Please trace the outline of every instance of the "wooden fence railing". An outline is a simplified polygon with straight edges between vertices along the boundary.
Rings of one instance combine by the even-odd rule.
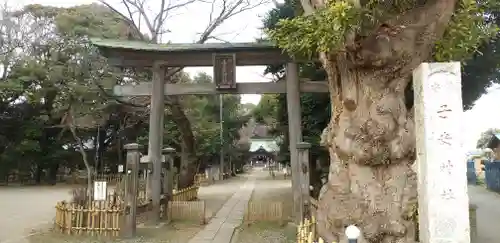
[[[74,197],[75,202],[69,203],[64,201],[56,204],[55,229],[66,234],[85,234],[89,235],[118,236],[120,229],[120,218],[123,214],[123,197],[112,191],[108,193],[106,201],[90,201],[90,203],[83,203],[89,200],[84,197],[80,198]],[[199,187],[194,186],[174,192],[172,200],[169,204],[169,213],[173,219],[180,219],[195,220],[204,224],[205,218],[205,205],[204,201],[196,201]],[[150,201],[142,200],[146,197],[139,194],[138,208],[146,206]]]
[[[122,174],[109,174],[105,175],[96,175],[91,179],[94,181],[106,181],[108,184],[113,185],[118,185],[122,180]]]
[[[63,201],[56,204],[56,211],[55,224],[56,230],[66,234],[84,234],[93,235],[118,236],[120,228],[120,216],[123,212],[122,207],[119,203],[113,204],[109,201],[95,201],[86,205],[80,205],[76,203],[67,203]]]
[[[168,203],[168,218],[172,220],[184,220],[200,222],[200,224],[206,224],[205,217],[205,201],[172,201]]]
[[[176,191],[178,190],[174,190],[173,194],[172,201],[189,201],[196,200],[198,196],[198,192],[199,188],[198,186],[193,186],[191,187],[186,188]]]
[[[284,211],[282,202],[277,202],[255,201],[249,201],[246,209],[245,210],[245,215],[244,217],[245,221],[279,221],[284,220]]]
[[[194,178],[195,185],[200,185],[204,184],[208,182],[208,180],[205,174],[196,174]]]

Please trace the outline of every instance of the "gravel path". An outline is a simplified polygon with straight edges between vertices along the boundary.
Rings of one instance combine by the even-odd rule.
[[[57,201],[66,200],[71,198],[70,192],[72,187],[64,186],[30,186],[28,187],[0,187],[0,215],[3,215],[0,219],[0,243],[17,243],[27,235],[33,233],[33,231],[52,223],[54,216],[54,207]]]

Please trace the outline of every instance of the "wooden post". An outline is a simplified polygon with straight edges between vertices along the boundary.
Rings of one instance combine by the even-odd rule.
[[[152,168],[152,184],[151,188],[152,198],[152,205],[149,217],[148,218],[151,224],[158,224],[160,220],[160,208],[161,186],[161,176],[162,158],[161,154],[163,137],[164,104],[164,83],[165,69],[159,64],[155,64],[153,67],[153,86],[151,100],[149,134],[149,140],[148,155],[153,165]]]
[[[415,127],[417,147],[417,159],[419,219],[420,242],[431,243],[451,242],[458,243],[470,243],[469,209],[466,176],[466,156],[462,147],[463,139],[462,124],[463,108],[462,104],[460,62],[451,63],[423,63],[413,72],[413,79],[415,98]]]
[[[168,202],[171,201],[172,196],[173,192],[173,156],[175,152],[175,148],[163,148],[162,152],[165,158],[165,167],[164,181],[163,179],[164,184],[163,186],[165,194],[165,201],[164,203],[165,207],[164,214],[164,219],[169,220],[168,215]]]
[[[124,221],[123,228],[121,229],[123,237],[134,237],[136,233],[136,220],[137,200],[139,168],[139,152],[140,146],[135,143],[124,145],[124,149],[127,150],[126,173],[127,173],[125,187],[125,204]]]
[[[302,203],[301,211],[302,221],[305,219],[310,219],[311,214],[310,209],[310,188],[309,190],[310,182],[310,172],[309,155],[309,151],[311,147],[311,144],[306,142],[301,142],[297,144],[300,172],[301,194],[301,199]]]
[[[292,186],[294,203],[293,210],[293,216],[297,224],[300,223],[301,215],[301,208],[303,204],[300,200],[301,196],[300,181],[300,175],[298,163],[298,156],[297,143],[302,142],[301,116],[300,95],[298,72],[298,68],[296,63],[288,63],[286,67],[286,87],[288,119],[289,137],[290,158],[292,173]]]

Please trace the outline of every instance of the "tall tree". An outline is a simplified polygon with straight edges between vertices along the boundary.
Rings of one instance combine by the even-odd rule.
[[[481,149],[485,149],[490,141],[495,135],[496,134],[500,134],[500,129],[496,128],[491,128],[481,133],[480,137],[477,142],[476,148]]]
[[[192,4],[207,4],[207,2],[196,0],[174,1],[160,0],[158,4],[148,5],[148,2],[136,0],[122,0],[121,2],[127,10],[125,14],[119,11],[105,0],[99,0],[104,4],[114,11],[122,16],[131,26],[130,33],[140,36],[140,40],[155,43],[159,43],[162,35],[168,32],[167,21],[175,12],[185,8]],[[196,142],[190,122],[181,104],[180,97],[174,96],[166,97],[166,104],[173,116],[172,117],[182,137],[182,151],[184,159],[181,162],[181,175],[179,185],[181,187],[185,187],[193,183],[199,161],[196,155]],[[243,12],[251,10],[267,2],[267,0],[249,1],[245,0],[221,1],[217,0],[209,1],[211,12],[206,27],[195,42],[198,43],[204,43],[211,39],[218,39],[214,32],[226,21]],[[181,71],[183,67],[167,69],[167,76],[164,82],[177,83],[176,74]],[[144,23],[146,27],[144,31],[139,23]],[[153,13],[150,13],[149,9],[154,9]]]
[[[44,171],[49,172],[51,180],[55,181],[57,170],[60,166],[71,166],[64,161],[79,161],[75,158],[68,158],[79,146],[82,153],[82,148],[73,138],[85,141],[96,140],[94,128],[103,125],[104,136],[99,139],[103,146],[93,146],[103,150],[114,140],[106,134],[116,134],[107,130],[117,117],[108,114],[120,114],[120,112],[109,112],[117,104],[106,100],[95,88],[95,84],[98,80],[105,87],[111,87],[118,80],[113,71],[88,43],[88,37],[101,37],[120,38],[127,37],[127,24],[117,15],[104,6],[96,4],[78,6],[70,8],[60,8],[35,4],[26,6],[19,10],[5,12],[2,16],[7,18],[2,23],[10,23],[3,33],[5,50],[16,50],[2,55],[3,70],[0,112],[7,115],[1,122],[17,120],[20,130],[16,138],[12,137],[1,152],[6,161],[15,161],[18,165],[25,164],[34,170],[36,181],[40,182]],[[76,137],[68,133],[62,133],[63,130],[73,130]],[[86,151],[83,157],[89,167]],[[20,144],[12,147],[12,142]],[[10,148],[18,148],[16,152]]]
[[[332,105],[331,120],[324,133],[331,158],[329,182],[320,198],[317,217],[319,234],[328,242],[344,240],[344,225],[355,223],[362,229],[364,240],[368,242],[415,242],[415,220],[410,217],[417,201],[416,174],[411,168],[415,158],[415,142],[411,77],[411,73],[421,62],[429,61],[465,60],[473,56],[479,46],[497,33],[497,26],[488,21],[494,6],[487,1],[429,0],[383,1],[343,0],[296,1],[290,0],[292,4],[301,5],[293,10],[303,10],[304,15],[280,21],[275,28],[268,31],[270,38],[293,56],[318,57],[327,75]],[[464,79],[464,93],[466,85],[481,90],[491,80]],[[465,101],[470,103],[480,92]],[[396,206],[392,202],[396,199],[400,203]]]
[[[260,123],[264,123],[268,125],[269,126],[274,126],[277,120],[278,112],[277,114],[278,102],[277,95],[271,94],[265,94],[263,95],[262,95],[260,100],[257,106],[252,110],[252,114],[255,119],[256,122]]]
[[[36,38],[23,49],[23,60],[27,62],[26,71],[36,74],[28,76],[29,89],[25,89],[24,97],[29,97],[28,102],[37,104],[47,127],[42,129],[40,138],[41,152],[47,156],[47,160],[41,160],[54,165],[53,174],[57,171],[58,163],[54,162],[47,150],[50,141],[55,141],[61,131],[69,130],[75,140],[73,142],[82,156],[83,161],[87,169],[89,184],[91,175],[90,164],[82,139],[77,133],[78,128],[88,129],[97,126],[103,119],[102,108],[108,103],[96,92],[91,90],[97,80],[105,82],[111,80],[115,80],[115,76],[107,74],[111,71],[96,52],[91,49],[87,40],[89,36],[111,36],[119,39],[126,24],[115,14],[102,6],[94,4],[78,6],[73,8],[59,8],[37,5],[28,5],[14,14],[19,18],[24,18],[30,20],[35,24],[33,33],[37,34]],[[57,142],[54,146],[61,146]],[[43,169],[44,165],[37,168]]]

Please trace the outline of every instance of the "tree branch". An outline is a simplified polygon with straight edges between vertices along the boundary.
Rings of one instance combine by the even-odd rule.
[[[140,28],[136,24],[133,19],[133,15],[129,7],[125,4],[126,7],[130,17],[128,17],[123,14],[119,11],[113,7],[104,0],[99,0],[99,2],[103,4],[115,13],[121,16],[124,21],[135,31],[135,36],[139,37],[141,40],[142,41],[146,41],[146,39],[140,30]],[[123,0],[124,3],[125,0]]]
[[[457,0],[437,0],[430,2],[423,6],[414,8],[406,12],[391,19],[385,23],[377,27],[373,34],[359,41],[356,49],[352,54],[353,64],[357,66],[372,67],[384,69],[391,66],[391,71],[397,71],[403,76],[407,75],[421,63],[428,59],[434,45],[438,39],[442,37],[454,11]]]
[[[133,19],[133,14],[131,10],[131,7],[135,8],[144,19],[152,36],[152,41],[157,43],[160,32],[163,28],[169,12],[196,2],[201,0],[190,0],[177,4],[165,6],[166,5],[165,0],[162,0],[160,5],[161,9],[151,22],[145,11],[144,5],[132,0],[122,0],[122,3],[126,6],[129,17],[126,16],[113,7],[104,0],[98,0],[119,15],[138,33],[142,41],[146,41],[146,38],[142,34]],[[206,42],[210,38],[215,39],[213,32],[227,20],[232,17],[238,14],[255,8],[266,3],[269,0],[260,0],[253,4],[248,0],[237,0],[234,2],[229,2],[226,0],[222,0],[222,9],[215,19],[213,18],[215,10],[215,4],[218,0],[213,0],[212,5],[212,10],[210,14],[210,22],[199,38],[195,43],[201,44]],[[146,107],[146,105],[139,105],[124,101],[106,91],[102,85],[96,83],[97,86],[106,97],[114,99],[118,103],[135,107]],[[166,69],[165,80],[175,83],[174,76],[183,70],[184,67],[178,67]],[[166,97],[166,103],[171,106],[174,103],[175,99]]]

